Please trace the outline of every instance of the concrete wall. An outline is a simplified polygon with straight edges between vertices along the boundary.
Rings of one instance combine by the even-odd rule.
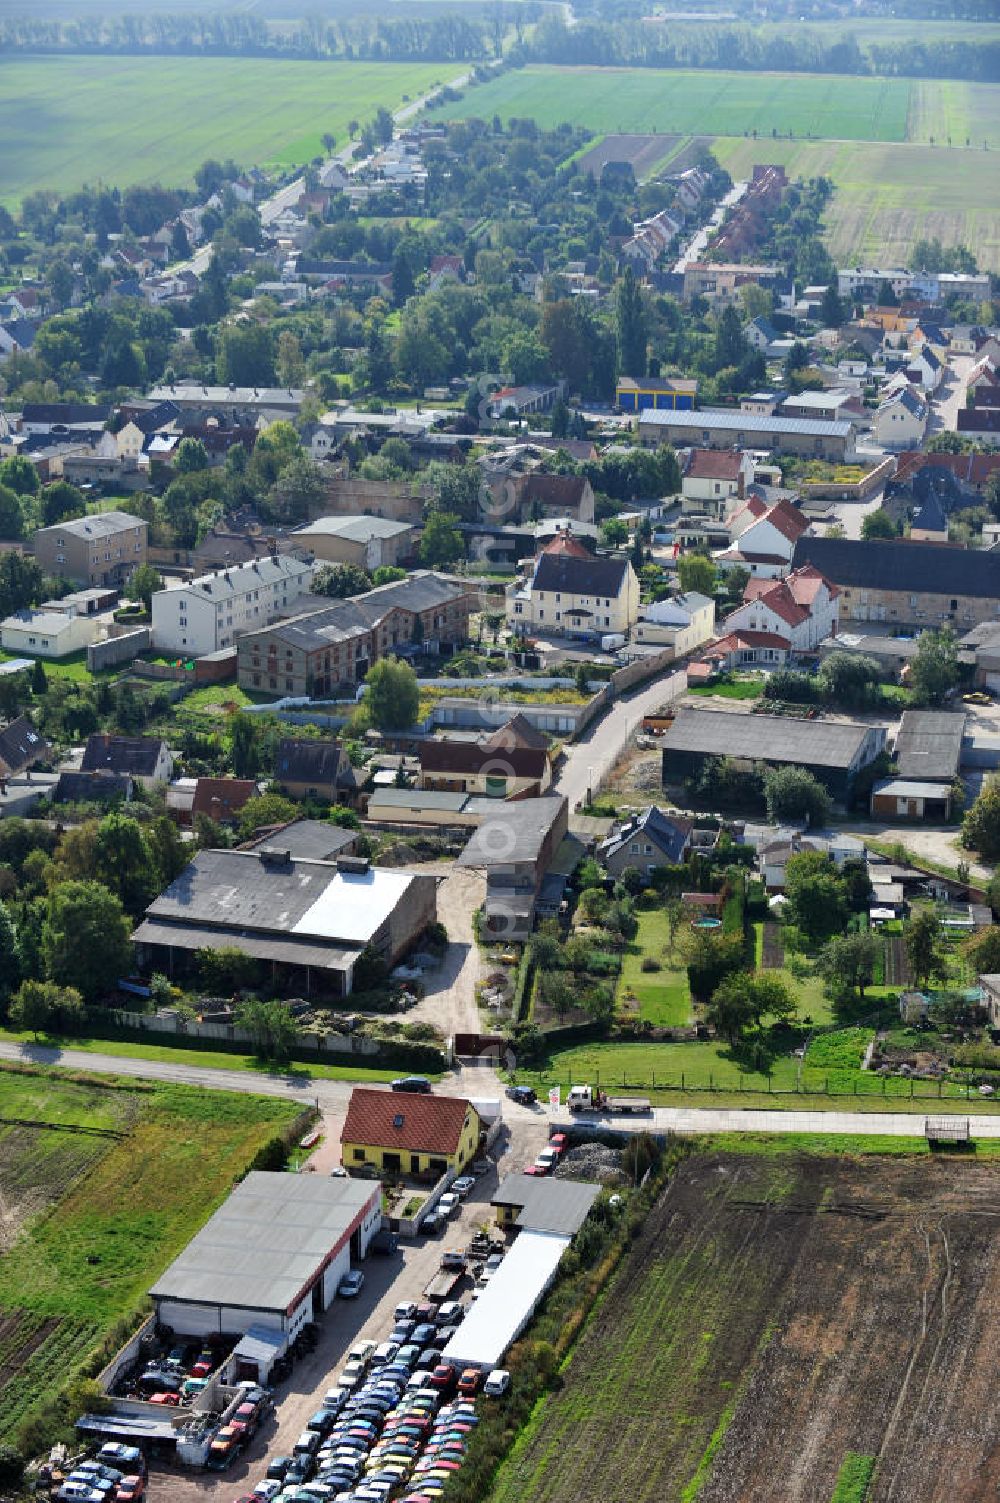
[[[133,660],[138,653],[149,650],[151,643],[151,631],[148,626],[122,629],[120,635],[114,635],[105,640],[87,645],[87,669],[94,673]]]
[[[425,497],[419,485],[397,481],[372,481],[356,476],[331,478],[328,482],[325,500],[310,508],[308,520],[312,521],[326,515],[349,516],[368,514],[411,523],[422,522]]]

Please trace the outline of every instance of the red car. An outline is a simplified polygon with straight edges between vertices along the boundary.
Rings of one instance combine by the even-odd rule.
[[[141,1499],[145,1491],[146,1481],[145,1477],[138,1475],[130,1475],[124,1477],[119,1483],[114,1495],[115,1503],[137,1503],[137,1500]]]
[[[443,1392],[449,1391],[455,1384],[457,1375],[454,1367],[448,1363],[441,1363],[434,1368],[429,1379],[429,1386]]]
[[[458,1380],[458,1391],[465,1396],[473,1396],[478,1392],[482,1377],[480,1369],[471,1367],[464,1370]]]
[[[568,1145],[568,1140],[566,1134],[558,1132],[550,1136],[547,1146],[555,1151],[561,1158]]]
[[[194,1364],[189,1373],[189,1377],[196,1378],[205,1378],[209,1376],[213,1370],[211,1361],[202,1358]]]
[[[180,1397],[178,1393],[163,1392],[150,1395],[147,1401],[152,1404],[174,1407],[179,1405],[180,1401]]]

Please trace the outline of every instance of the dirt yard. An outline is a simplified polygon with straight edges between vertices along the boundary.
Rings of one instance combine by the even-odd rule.
[[[697,1496],[699,1503],[829,1503],[848,1453],[876,1459],[869,1503],[971,1503],[997,1497],[1000,1484],[1000,1421],[995,1402],[995,1354],[1000,1328],[1000,1169],[960,1159],[757,1158],[716,1153],[687,1160],[653,1212],[531,1438],[502,1472],[492,1502],[568,1503],[585,1495],[615,1503],[672,1503]]]

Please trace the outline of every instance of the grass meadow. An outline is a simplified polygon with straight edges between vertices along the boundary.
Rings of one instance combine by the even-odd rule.
[[[232,157],[243,166],[294,166],[321,152],[321,137],[327,130],[345,145],[349,120],[369,120],[380,105],[393,109],[461,71],[457,66],[333,61],[307,62],[260,59],[78,56],[18,57],[0,62],[0,203],[15,204],[25,193],[42,188],[68,190],[99,181],[122,187],[137,183],[188,186],[203,159]]]
[[[50,1071],[27,1071],[0,1069],[0,1197],[8,1239],[0,1244],[0,1432],[9,1437],[40,1408],[58,1419],[57,1395],[90,1367],[95,1353],[113,1332],[117,1337],[139,1318],[148,1286],[218,1206],[263,1144],[294,1123],[299,1105],[268,1098],[169,1086],[85,1080]]]

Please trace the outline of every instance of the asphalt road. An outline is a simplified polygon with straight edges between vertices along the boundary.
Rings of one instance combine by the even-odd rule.
[[[607,714],[590,726],[582,739],[569,747],[566,758],[555,781],[555,790],[568,798],[571,812],[578,803],[585,803],[589,788],[596,795],[601,783],[645,715],[658,711],[683,692],[686,687],[686,675],[682,669],[661,678],[616,702]]]

